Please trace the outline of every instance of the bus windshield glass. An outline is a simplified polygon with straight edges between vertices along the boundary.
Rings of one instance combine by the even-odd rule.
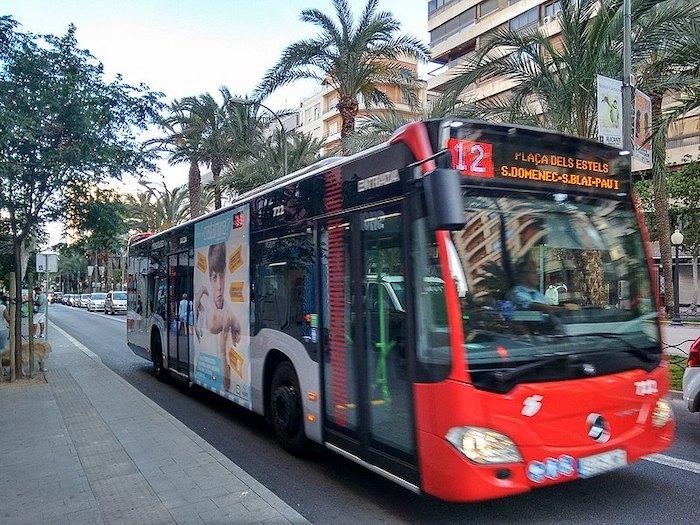
[[[494,190],[464,189],[464,206],[467,223],[463,230],[453,233],[452,238],[467,279],[467,292],[461,300],[469,372],[506,372],[514,380],[521,365],[556,356],[582,357],[586,362],[603,359],[591,369],[603,374],[611,365],[632,368],[658,359],[660,350],[656,315],[642,241],[634,212],[625,201],[554,193],[525,192],[508,194]],[[528,379],[562,379],[578,373],[572,359],[562,359],[561,363],[545,367],[530,366],[525,369]]]

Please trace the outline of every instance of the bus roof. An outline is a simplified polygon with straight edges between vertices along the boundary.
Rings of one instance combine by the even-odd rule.
[[[311,165],[300,169],[246,192],[239,196],[230,204],[219,209],[207,213],[157,233],[139,239],[129,246],[136,246],[147,240],[152,241],[175,230],[226,211],[237,207],[269,192],[291,183],[299,181],[367,156],[390,146],[390,142],[387,141],[352,155],[345,157],[335,156],[322,159]]]

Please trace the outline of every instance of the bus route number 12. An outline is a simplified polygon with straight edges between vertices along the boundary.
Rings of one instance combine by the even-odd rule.
[[[494,177],[494,169],[492,153],[492,144],[452,138],[448,142],[448,147],[451,153],[453,169],[459,170],[462,175],[489,178]]]

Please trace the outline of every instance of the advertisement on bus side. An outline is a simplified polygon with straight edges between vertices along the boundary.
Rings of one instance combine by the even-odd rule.
[[[194,382],[233,400],[247,408],[251,408],[251,391],[249,311],[249,209],[247,205],[215,216],[195,224],[195,239],[194,308],[195,312],[194,365]]]

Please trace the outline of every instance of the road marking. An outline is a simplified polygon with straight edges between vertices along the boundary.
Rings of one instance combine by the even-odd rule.
[[[102,361],[100,357],[96,354],[90,350],[76,339],[65,331],[56,325],[55,322],[50,321],[50,323],[54,329],[69,340],[69,342],[75,346],[89,357],[94,360],[101,363]]]
[[[86,314],[93,315],[98,317],[111,320],[122,323],[126,323],[126,319],[119,318],[114,316],[109,316],[103,313],[101,314],[97,312],[90,312],[81,308],[75,310]],[[65,309],[69,310],[73,310],[73,307],[68,307],[64,305],[60,305]]]
[[[677,458],[662,454],[653,454],[643,458],[644,460],[687,471],[697,474],[700,474],[700,464],[692,461]]]

